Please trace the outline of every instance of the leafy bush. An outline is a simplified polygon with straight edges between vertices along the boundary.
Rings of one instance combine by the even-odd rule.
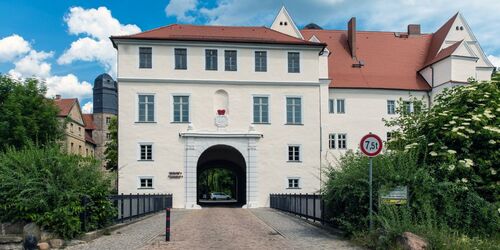
[[[58,146],[45,147],[40,149],[33,146],[29,146],[21,150],[9,149],[0,155],[0,221],[17,221],[34,222],[46,229],[66,238],[71,238],[81,233],[80,215],[84,210],[81,201],[83,197],[87,196],[90,202],[87,208],[92,215],[89,219],[87,228],[90,230],[105,226],[110,220],[114,214],[113,204],[107,199],[110,188],[110,181],[100,169],[98,162],[92,159],[62,153]]]

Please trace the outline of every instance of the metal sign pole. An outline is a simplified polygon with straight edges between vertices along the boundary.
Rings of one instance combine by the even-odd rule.
[[[372,189],[372,157],[369,157],[369,220],[370,232],[373,228],[373,221],[372,216],[373,212],[373,208]]]

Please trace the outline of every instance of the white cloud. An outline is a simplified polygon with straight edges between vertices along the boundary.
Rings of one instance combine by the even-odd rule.
[[[11,35],[0,40],[0,62],[4,62],[11,61],[20,56],[30,51],[31,47],[29,43],[20,36],[16,34]]]
[[[65,97],[76,97],[80,99],[87,98],[92,96],[92,88],[91,84],[85,81],[80,82],[76,76],[72,74],[64,75],[65,76],[52,75],[51,68],[51,63],[47,61],[52,58],[54,53],[52,52],[38,51],[32,48],[32,45],[23,38],[16,35],[17,36],[12,36],[1,39],[0,41],[12,41],[12,37],[13,37],[15,41],[27,42],[16,51],[19,51],[16,56],[10,56],[8,62],[12,62],[15,67],[8,72],[12,77],[20,79],[32,77],[37,78],[45,84],[47,88],[47,96],[52,97],[59,94]]]
[[[495,67],[500,68],[500,56],[496,56],[490,55],[489,54],[488,59]]]
[[[93,111],[93,102],[88,102],[84,104],[82,108],[82,112],[85,114],[91,114]]]
[[[25,77],[39,77],[44,78],[50,75],[51,68],[51,64],[46,62],[47,59],[53,56],[53,52],[47,52],[41,51],[39,52],[35,50],[31,50],[28,54],[18,60],[14,62],[15,68],[9,71],[9,75],[10,74],[18,78]]]
[[[167,16],[174,16],[176,17],[178,21],[185,22],[192,22],[196,19],[193,12],[198,4],[198,0],[171,0],[168,4],[165,9],[165,12]]]
[[[64,19],[68,26],[69,33],[75,35],[86,35],[86,37],[81,38],[71,43],[71,46],[61,55],[57,61],[60,64],[69,64],[75,61],[98,61],[111,76],[116,76],[116,50],[113,48],[109,37],[113,35],[124,35],[136,33],[141,31],[138,26],[130,24],[124,25],[111,15],[111,11],[104,7],[85,9],[81,7],[72,7]]]
[[[75,97],[81,100],[92,96],[92,85],[85,81],[80,82],[76,76],[72,74],[69,74],[64,76],[52,76],[45,79],[45,83],[47,87],[47,96],[52,97],[57,94],[63,97],[70,97],[74,98]]]

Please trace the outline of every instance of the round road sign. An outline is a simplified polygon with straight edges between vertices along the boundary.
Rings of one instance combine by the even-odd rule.
[[[361,139],[360,144],[360,148],[362,152],[366,155],[370,157],[373,157],[377,155],[381,152],[383,145],[383,143],[380,137],[374,134],[370,134],[372,133],[366,135]]]

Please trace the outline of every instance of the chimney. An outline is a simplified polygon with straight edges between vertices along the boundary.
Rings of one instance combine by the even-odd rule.
[[[409,24],[408,27],[408,36],[415,35],[420,35],[421,33],[421,29],[420,24]]]
[[[55,97],[56,100],[60,100],[61,99],[61,95],[59,94],[58,93]]]
[[[352,58],[356,58],[356,18],[354,17],[352,17],[348,23],[348,42],[351,52]]]

